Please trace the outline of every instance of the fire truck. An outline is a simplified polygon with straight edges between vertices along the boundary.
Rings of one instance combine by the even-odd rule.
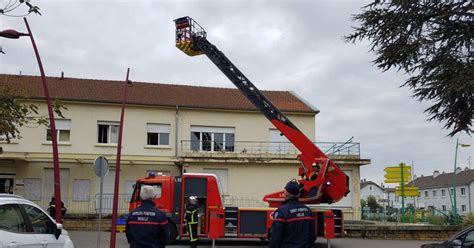
[[[155,201],[157,207],[166,212],[170,223],[168,230],[168,243],[187,236],[184,226],[184,215],[186,200],[191,196],[197,196],[199,203],[200,222],[198,234],[200,237],[219,238],[253,238],[268,239],[271,233],[272,214],[285,200],[283,191],[271,193],[265,196],[262,200],[268,203],[269,208],[248,208],[224,206],[217,177],[212,174],[184,173],[180,176],[151,175],[137,180],[130,204],[130,211],[139,206],[140,202],[140,188],[144,185],[152,185],[158,190],[159,196]],[[337,202],[349,193],[349,177],[331,160],[282,113],[218,48],[207,40],[207,33],[200,25],[191,18],[187,16],[174,20],[176,29],[175,38],[176,47],[189,56],[206,55],[230,80],[248,99],[300,152],[298,158],[301,163],[298,173],[301,190],[299,201],[310,206],[324,203],[331,204]],[[343,215],[341,210],[324,208],[320,209],[312,208],[315,213],[317,235],[322,236],[332,232],[337,236],[343,235]],[[334,226],[330,228],[324,222],[325,217],[334,218]]]

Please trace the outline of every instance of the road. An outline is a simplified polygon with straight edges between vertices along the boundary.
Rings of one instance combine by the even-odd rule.
[[[340,248],[344,247],[359,248],[403,248],[420,247],[421,244],[430,243],[429,241],[411,241],[389,240],[379,240],[357,239],[339,238],[341,239],[335,239],[331,241],[331,248]],[[97,232],[70,231],[69,234],[75,245],[75,247],[91,247],[89,248],[97,247]],[[216,242],[216,247],[222,248],[229,247],[239,247],[243,246],[248,247],[266,247],[267,243],[258,241],[248,240],[243,241],[243,240],[236,241],[232,240],[220,240]],[[129,248],[128,244],[124,233],[117,233],[116,248]],[[101,247],[109,247],[110,233],[108,232],[101,233]],[[326,248],[326,240],[319,237],[314,248]],[[185,241],[178,241],[176,245],[170,246],[176,248],[189,247],[188,243]],[[211,247],[211,242],[208,240],[204,240],[199,242],[199,247]]]

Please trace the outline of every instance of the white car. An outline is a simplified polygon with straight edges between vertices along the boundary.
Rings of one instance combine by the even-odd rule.
[[[35,247],[42,248],[75,248],[66,230],[64,230],[62,224],[57,223],[37,205],[23,197],[9,194],[0,194],[0,248],[12,247],[25,248]]]

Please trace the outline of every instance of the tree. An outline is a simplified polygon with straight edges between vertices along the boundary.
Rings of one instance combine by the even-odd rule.
[[[10,0],[5,5],[0,8],[0,14],[3,15],[7,16],[18,17],[25,16],[31,13],[35,13],[39,15],[42,15],[39,11],[40,7],[31,4],[29,0]],[[22,4],[26,5],[28,8],[28,12],[23,14],[13,14],[12,12],[22,5]]]
[[[18,97],[19,93],[12,90],[5,86],[0,85],[0,134],[4,136],[6,140],[9,144],[12,138],[21,138],[20,133],[18,128],[25,126],[37,126],[42,125],[49,126],[49,119],[47,115],[45,116],[39,115],[38,109],[37,105],[24,103],[20,102]],[[68,109],[55,100],[53,102],[53,109],[56,114],[61,117],[64,118],[60,110]]]
[[[402,85],[411,89],[415,99],[432,103],[425,111],[429,116],[429,120],[437,120],[445,123],[444,128],[449,130],[451,136],[463,131],[469,134],[473,131],[472,124],[474,109],[474,69],[473,60],[474,54],[472,50],[474,33],[474,9],[472,1],[402,1],[398,0],[390,1],[376,1],[364,7],[362,13],[353,16],[354,21],[359,22],[359,26],[353,28],[354,32],[344,38],[349,42],[354,42],[366,39],[370,41],[371,49],[377,56],[373,63],[384,72],[392,68],[408,73],[409,77]]]
[[[377,202],[376,198],[374,196],[370,195],[369,197],[368,195],[367,202],[367,206],[370,207],[371,210],[375,210],[379,208],[379,204]]]

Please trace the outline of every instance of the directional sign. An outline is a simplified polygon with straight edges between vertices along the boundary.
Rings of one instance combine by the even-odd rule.
[[[390,172],[392,173],[387,173],[383,176],[387,179],[392,179],[401,178],[401,173],[396,173]],[[407,181],[411,180],[411,174],[405,174],[404,172],[403,177],[404,178],[406,182]]]
[[[400,183],[402,182],[401,178],[396,178],[394,179],[385,179],[384,182],[387,183]],[[408,181],[404,179],[403,181],[406,182]]]
[[[404,166],[402,167],[398,166],[395,166],[391,167],[386,167],[384,170],[385,172],[390,173],[398,173],[400,174],[403,167],[403,173],[410,174],[411,174],[411,166]]]
[[[403,194],[405,196],[419,196],[419,189],[418,187],[410,186],[404,186],[403,191],[404,191]],[[402,196],[402,188],[403,187],[400,186],[396,187],[396,196]]]

